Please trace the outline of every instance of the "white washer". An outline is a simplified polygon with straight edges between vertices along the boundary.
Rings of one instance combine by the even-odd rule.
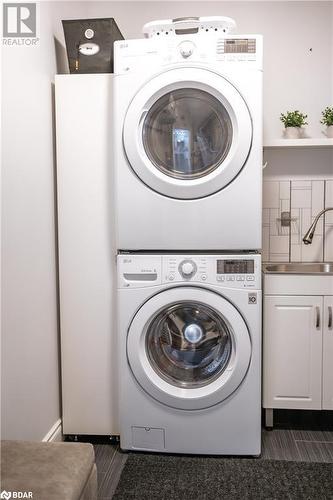
[[[228,35],[208,33],[136,40],[115,42],[114,117],[114,165],[116,173],[117,243],[119,249],[128,250],[241,250],[261,249],[262,148],[262,38],[258,35]]]
[[[139,450],[175,453],[237,455],[259,455],[261,442],[261,258],[258,254],[220,255],[184,254],[180,255],[130,254],[118,255],[118,315],[120,442],[123,450]]]

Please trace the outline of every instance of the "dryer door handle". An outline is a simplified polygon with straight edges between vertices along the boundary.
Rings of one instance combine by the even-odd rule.
[[[173,25],[174,25],[176,35],[177,34],[189,34],[196,33],[199,31],[200,19],[197,17],[184,17],[180,18],[176,18],[172,20]]]

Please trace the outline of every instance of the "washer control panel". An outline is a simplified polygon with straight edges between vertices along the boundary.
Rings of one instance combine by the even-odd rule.
[[[240,255],[235,255],[168,255],[162,256],[162,282],[200,282],[235,288],[259,288],[261,280],[261,256],[256,254],[250,255]]]
[[[120,254],[117,259],[118,275],[118,288],[135,288],[156,286],[162,284],[196,283],[209,284],[227,288],[248,289],[261,289],[261,256],[257,254],[218,255],[220,254],[201,255],[197,254],[165,254],[161,255],[151,254],[136,254]]]

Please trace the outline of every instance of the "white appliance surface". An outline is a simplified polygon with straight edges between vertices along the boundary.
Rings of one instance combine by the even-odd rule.
[[[117,217],[117,248],[124,250],[233,250],[253,250],[261,248],[262,170],[262,37],[258,35],[232,35],[210,32],[205,34],[179,35],[168,37],[120,41],[115,43],[114,113],[116,126],[114,130],[114,157]]]
[[[257,254],[190,254],[121,253],[117,259],[118,289],[118,339],[120,443],[123,450],[140,450],[173,453],[236,455],[259,455],[261,442],[261,257]]]

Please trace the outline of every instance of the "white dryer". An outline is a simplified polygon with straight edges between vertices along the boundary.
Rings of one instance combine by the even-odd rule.
[[[262,165],[262,37],[258,35],[229,35],[214,33],[155,37],[146,39],[115,42],[114,117],[114,167],[116,172],[117,244],[120,250],[224,250],[261,249]]]
[[[118,336],[120,432],[120,447],[125,450],[140,450],[173,453],[241,455],[260,455],[261,437],[261,261],[260,255],[242,255],[130,254],[118,255]]]

